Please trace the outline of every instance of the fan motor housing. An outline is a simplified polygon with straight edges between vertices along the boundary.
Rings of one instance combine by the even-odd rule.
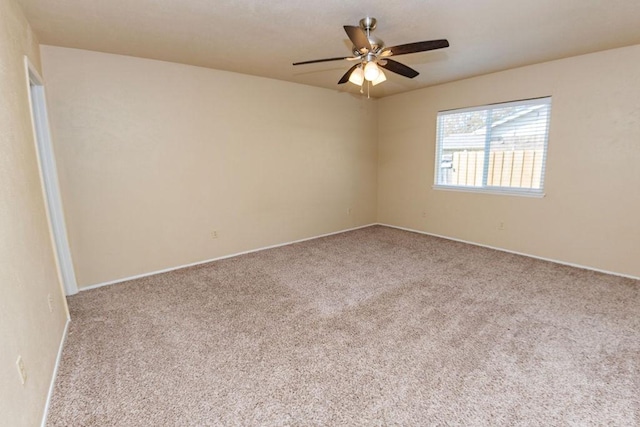
[[[353,50],[353,54],[356,56],[360,56],[364,54],[371,53],[376,54],[384,48],[384,42],[380,38],[370,35],[367,37],[372,49],[370,52],[367,52],[365,48],[363,51],[359,51],[354,45]]]

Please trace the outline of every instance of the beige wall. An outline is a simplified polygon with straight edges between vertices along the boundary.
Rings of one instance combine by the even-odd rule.
[[[442,85],[382,99],[379,103],[379,124],[378,217],[380,222],[618,273],[640,278],[640,45],[535,65]],[[433,190],[436,115],[437,111],[548,95],[552,96],[552,112],[544,199]],[[505,222],[504,230],[497,229],[500,222]]]
[[[334,91],[256,77],[158,61],[49,46],[40,47],[48,93],[51,123],[71,246],[79,288],[244,251],[376,222],[376,186],[377,154],[376,101]],[[218,231],[218,239],[211,239],[212,230]]]
[[[638,46],[525,67],[398,95],[374,102],[344,94],[277,81],[170,63],[45,46],[41,47],[62,188],[76,272],[81,287],[374,222],[377,186],[377,221],[618,273],[639,276],[639,202],[633,191],[639,180],[638,120]],[[435,113],[440,110],[549,95],[554,96],[545,199],[433,191]],[[211,230],[217,230],[219,239],[210,238]],[[380,127],[374,128],[379,107]],[[379,139],[378,153],[372,142]]]
[[[31,124],[24,60],[26,54],[34,65],[39,68],[38,43],[20,9],[13,0],[0,0],[0,241],[0,424],[4,426],[34,426],[40,424],[67,316],[66,307],[56,269],[47,220]],[[27,382],[22,386],[16,367],[18,355],[22,356],[27,372]],[[48,294],[53,298],[53,314],[48,309]]]

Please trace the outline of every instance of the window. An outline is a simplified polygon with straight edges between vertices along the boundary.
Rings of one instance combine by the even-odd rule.
[[[551,105],[551,98],[535,99],[439,112],[437,118],[436,161],[435,183],[434,188],[470,191],[495,192],[542,196]]]

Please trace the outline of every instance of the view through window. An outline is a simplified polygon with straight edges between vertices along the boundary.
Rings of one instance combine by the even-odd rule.
[[[475,191],[493,191],[529,194],[542,194],[551,106],[551,98],[542,98],[440,112],[437,119],[436,164],[435,188],[445,188]]]

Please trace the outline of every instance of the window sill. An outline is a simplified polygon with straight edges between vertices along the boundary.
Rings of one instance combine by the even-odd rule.
[[[498,195],[514,196],[538,198],[546,197],[544,191],[534,190],[507,189],[489,188],[464,187],[458,186],[454,186],[434,185],[431,187],[435,190],[439,190],[459,192],[474,193]]]

